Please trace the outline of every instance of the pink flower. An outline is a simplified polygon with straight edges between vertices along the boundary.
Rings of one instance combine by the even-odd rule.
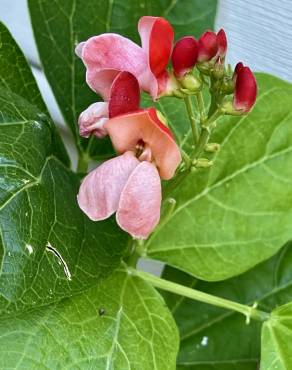
[[[139,85],[137,80],[133,75],[128,72],[119,72],[116,76],[111,85],[108,102],[98,102],[91,105],[84,111],[80,114],[78,122],[79,125],[80,135],[84,137],[88,137],[92,134],[100,138],[106,136],[107,132],[104,126],[108,119],[117,115],[137,110],[139,109],[140,100]]]
[[[197,61],[198,53],[198,41],[194,37],[190,36],[185,36],[177,41],[174,47],[171,58],[173,67],[175,72],[176,76],[181,77],[187,73],[193,68]]]
[[[227,49],[227,40],[225,32],[222,28],[217,34],[212,31],[206,31],[199,39],[199,43],[198,62],[205,62],[210,60],[214,58],[220,57],[221,59],[225,57]]]
[[[233,106],[236,111],[240,111],[246,113],[250,111],[254,104],[256,100],[257,90],[257,85],[256,80],[254,76],[249,67],[245,67],[240,61],[235,68],[233,79],[235,83],[235,91],[234,95]]]
[[[116,219],[121,228],[129,233],[134,237],[143,239],[147,238],[159,221],[160,217],[161,197],[161,184],[160,179],[170,179],[174,174],[181,160],[180,152],[170,130],[160,121],[154,108],[140,109],[133,112],[124,113],[122,102],[124,94],[131,94],[134,102],[139,101],[139,90],[134,85],[129,83],[127,91],[119,90],[118,94],[113,94],[109,102],[109,116],[114,115],[102,126],[110,137],[113,145],[119,156],[104,163],[86,176],[81,184],[78,196],[78,204],[83,211],[91,219],[96,221],[106,219],[116,212]],[[132,80],[136,78],[126,71],[123,78]],[[138,96],[134,97],[135,91]]]
[[[165,92],[170,88],[171,80],[166,70],[166,67],[171,54],[174,35],[171,25],[162,17],[154,17],[146,16],[141,18],[138,24],[138,29],[142,43],[142,48],[130,40],[117,34],[110,33],[92,37],[85,42],[80,43],[76,48],[76,53],[83,61],[87,69],[86,76],[87,83],[91,88],[102,96],[104,100],[108,100],[110,95],[110,90],[113,80],[120,71],[127,71],[131,73],[138,79],[141,89],[150,93],[155,100],[161,93]]]

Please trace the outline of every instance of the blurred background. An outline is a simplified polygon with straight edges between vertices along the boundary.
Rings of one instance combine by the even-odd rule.
[[[225,28],[228,39],[228,48],[227,61],[233,65],[240,61],[250,66],[252,70],[266,72],[292,82],[292,0],[218,0],[215,22],[215,29]],[[77,158],[71,134],[65,124],[62,116],[42,69],[32,31],[26,0],[0,0],[0,19],[9,29],[28,59],[45,101],[53,118],[59,127],[72,161],[73,168],[75,168]],[[143,261],[143,267],[159,275],[162,264]],[[172,10],[180,3],[187,0],[172,0],[169,5]],[[55,0],[62,2],[63,0]]]

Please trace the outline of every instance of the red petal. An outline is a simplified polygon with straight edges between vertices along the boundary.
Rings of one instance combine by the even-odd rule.
[[[121,193],[130,175],[139,163],[138,159],[134,156],[132,152],[127,152],[121,156],[112,159],[105,162],[87,175],[82,182],[80,187],[78,196],[77,198],[79,206],[88,217],[92,220],[97,221],[105,219],[111,216],[117,210]]]
[[[197,61],[198,53],[198,41],[194,37],[190,36],[186,36],[177,41],[174,47],[171,58],[173,67],[176,74],[180,77],[191,70]]]
[[[257,85],[256,80],[254,76],[249,67],[243,67],[238,70],[236,81],[234,98],[233,105],[235,109],[240,111],[247,112],[251,109],[255,102],[257,93]]]
[[[166,179],[170,179],[173,175],[181,160],[181,157],[179,149],[172,137],[171,131],[158,119],[154,107],[136,112],[118,116],[109,120],[105,125],[105,127],[109,134],[114,147],[118,153],[123,153],[129,150],[133,150],[141,140],[151,149],[152,156],[159,171],[161,178]]]
[[[236,66],[234,70],[233,77],[233,81],[236,82],[236,79],[239,71],[243,68],[244,68],[244,66],[242,62],[238,62],[236,65]]]
[[[163,73],[168,63],[171,54],[174,36],[174,32],[171,26],[168,21],[161,17],[144,16],[139,20],[138,27],[138,31],[140,35],[142,43],[142,47],[148,55],[150,69],[156,77]]]
[[[208,61],[214,57],[217,53],[218,49],[217,37],[216,33],[215,33],[211,31],[206,31],[199,39],[199,46],[198,61],[201,62]]]
[[[116,217],[118,223],[121,228],[131,234],[133,237],[141,239],[146,239],[158,223],[160,218],[161,196],[161,184],[158,172],[155,166],[148,162],[141,162],[135,169],[130,176],[121,194]]]
[[[224,58],[226,54],[227,50],[227,39],[225,31],[223,29],[219,29],[221,30],[217,33],[218,53],[218,57],[219,56],[222,58]]]
[[[115,79],[111,87],[109,105],[109,117],[111,118],[118,115],[138,110],[140,103],[140,90],[138,81],[132,73],[126,72],[120,72]]]

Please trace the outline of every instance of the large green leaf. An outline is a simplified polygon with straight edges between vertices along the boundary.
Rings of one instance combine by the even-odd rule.
[[[257,370],[260,358],[260,341],[261,323],[252,320],[248,326],[243,315],[187,299],[168,293],[163,293],[166,301],[179,327],[181,339],[180,352],[178,358],[178,370]],[[292,300],[292,242],[283,248],[277,255],[259,265],[246,273],[223,282],[209,283],[194,279],[193,277],[173,268],[167,267],[164,273],[164,278],[189,286],[194,287],[199,290],[245,304],[251,305],[257,302],[260,309],[270,312],[276,307]],[[263,367],[263,370],[269,369]]]
[[[178,348],[178,335],[176,326],[173,319],[160,295],[146,283],[138,278],[130,275],[124,270],[118,270],[99,285],[76,296],[62,300],[57,303],[22,314],[2,319],[0,325],[0,369],[7,369],[79,369],[154,370],[174,370]]]
[[[167,18],[173,25],[176,31],[176,38],[186,34],[193,34],[198,36],[204,29],[213,27],[217,0],[211,0],[182,0],[178,1],[168,0],[158,0],[144,1],[130,0],[126,1],[76,0],[54,1],[28,0],[32,23],[40,55],[44,69],[64,116],[72,131],[79,146],[87,146],[88,140],[81,143],[76,124],[79,113],[99,98],[85,85],[85,69],[80,60],[75,56],[74,49],[76,44],[92,36],[107,32],[117,32],[138,42],[137,21],[143,15],[161,15]],[[108,148],[101,143],[101,148],[95,148],[95,153],[104,151]],[[97,146],[100,142],[95,139]]]
[[[0,86],[5,88],[14,93],[26,99],[30,103],[38,107],[41,112],[47,112],[46,108],[35,80],[24,56],[20,49],[5,26],[0,21]],[[54,150],[58,158],[63,161],[64,164],[69,165],[70,161],[60,137],[54,126],[51,127],[54,129],[53,142]]]
[[[210,280],[224,279],[241,273],[274,254],[291,236],[292,208],[292,170],[290,164],[292,157],[292,113],[291,102],[292,86],[276,78],[263,74],[258,76],[259,94],[255,108],[249,115],[242,117],[223,117],[210,141],[221,142],[221,150],[214,159],[215,163],[211,170],[202,170],[191,174],[179,187],[173,195],[177,202],[177,207],[167,221],[161,223],[146,244],[149,257],[161,260],[203,279]],[[184,129],[183,116],[179,114],[171,119],[172,126],[176,125],[177,132]],[[170,99],[167,104],[160,103],[166,114],[171,108]]]
[[[1,264],[0,291],[0,309],[3,314],[15,310],[23,310],[32,306],[45,304],[80,291],[96,283],[99,279],[108,274],[118,265],[125,246],[126,235],[117,228],[114,220],[97,223],[91,222],[79,209],[76,199],[79,183],[77,176],[68,170],[55,156],[52,136],[53,132],[50,121],[44,119],[44,115],[22,98],[8,90],[0,88],[0,214],[1,236],[0,252]]]
[[[273,311],[270,319],[264,323],[262,331],[262,339],[261,370],[290,370],[292,367],[292,353],[291,349],[292,337],[292,302],[277,308]]]

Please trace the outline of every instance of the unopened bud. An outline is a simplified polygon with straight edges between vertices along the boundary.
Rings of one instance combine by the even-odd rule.
[[[186,89],[192,92],[199,92],[202,86],[202,81],[198,78],[191,74],[186,74],[180,81],[181,85]]]
[[[206,144],[206,145],[204,149],[207,152],[214,153],[219,151],[220,149],[220,144],[216,143],[210,143]]]
[[[205,158],[200,158],[195,162],[195,166],[198,168],[208,168],[212,166],[213,165],[213,161],[209,160]]]
[[[226,95],[232,94],[234,91],[235,85],[233,79],[229,78],[224,78],[222,82],[221,87],[220,89],[223,94]]]
[[[212,72],[212,76],[217,79],[222,79],[224,75],[224,65],[223,65],[221,60],[220,57],[219,57],[215,64],[213,69]]]

